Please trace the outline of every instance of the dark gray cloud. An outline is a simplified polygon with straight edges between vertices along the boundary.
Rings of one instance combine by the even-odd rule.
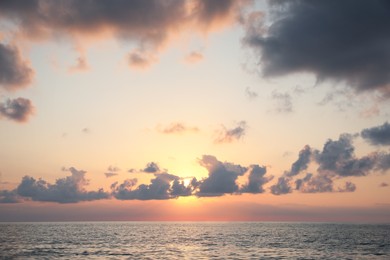
[[[0,190],[0,203],[16,203],[21,202],[21,198],[18,195],[15,190],[10,191],[8,190]]]
[[[335,188],[333,178],[331,175],[324,173],[320,173],[314,176],[312,174],[308,174],[305,178],[296,180],[296,189],[303,193],[312,193],[335,192],[354,192],[356,189],[356,185],[350,181],[345,182],[343,187]]]
[[[249,169],[248,181],[240,190],[240,192],[245,193],[261,193],[265,192],[263,185],[269,182],[272,178],[273,177],[265,177],[265,175],[267,171],[266,167],[261,166],[257,165],[250,165],[248,171]]]
[[[231,194],[235,193],[239,191],[239,187],[236,181],[238,177],[243,175],[247,170],[247,168],[237,165],[225,162],[225,163],[218,161],[216,157],[209,155],[203,155],[199,162],[201,166],[205,167],[208,171],[208,177],[200,182],[199,186],[199,190],[196,196],[221,196],[225,194]]]
[[[390,3],[386,0],[348,0],[342,1],[332,0],[328,1],[316,0],[293,0],[289,1],[271,1],[272,19],[270,26],[266,25],[261,15],[252,14],[247,20],[244,42],[255,50],[259,52],[260,62],[262,66],[262,71],[265,76],[278,76],[298,72],[310,72],[315,74],[319,80],[343,81],[357,91],[379,90],[384,92],[386,97],[390,97],[389,93],[390,89],[390,35],[388,31],[390,24]]]
[[[32,82],[32,80],[34,73],[32,69],[29,66],[27,62],[22,60],[21,56],[18,49],[14,46],[7,45],[0,43],[0,87],[1,87],[7,90],[13,90],[24,87]]]
[[[375,166],[378,163],[377,158],[374,154],[358,158],[355,156],[354,151],[355,149],[352,143],[353,136],[348,134],[342,134],[337,141],[329,140],[325,143],[322,151],[315,151],[315,159],[319,166],[319,171],[329,171],[333,173],[343,177],[350,176],[364,176],[368,174]]]
[[[26,122],[29,118],[34,112],[34,107],[31,101],[28,99],[23,98],[19,97],[20,98],[6,100],[4,103],[0,103],[0,118],[3,117],[8,119],[11,120],[19,122]]]
[[[279,177],[277,183],[271,186],[270,189],[271,193],[275,195],[280,195],[290,193],[292,192],[292,188],[289,182],[290,182],[291,179],[287,177],[281,176],[283,177]]]
[[[299,153],[299,155],[298,160],[293,163],[289,172],[286,172],[286,175],[290,177],[298,174],[302,171],[307,169],[309,163],[310,163],[312,152],[310,146],[306,145]]]
[[[199,183],[196,178],[192,178],[189,184],[189,185],[186,186],[183,180],[177,179],[174,180],[172,184],[170,192],[171,196],[177,198],[175,197],[184,196],[189,196],[193,194],[194,190],[198,187]]]
[[[373,154],[373,155],[376,159],[377,163],[376,161],[375,169],[378,170],[385,172],[386,171],[390,169],[390,153],[380,152],[376,153]]]
[[[29,176],[24,176],[16,191],[19,196],[30,199],[34,201],[40,201],[64,203],[74,203],[82,201],[89,201],[109,198],[109,194],[100,189],[96,191],[86,191],[84,187],[88,185],[88,181],[85,177],[85,171],[75,169],[74,167],[68,168],[72,175],[56,180],[55,184],[51,184],[41,179],[37,180]]]
[[[241,139],[245,134],[247,127],[246,122],[244,121],[240,121],[237,126],[233,128],[229,129],[228,129],[224,126],[223,126],[214,142],[218,144],[225,143],[230,143],[237,140]]]
[[[156,173],[160,171],[160,169],[157,163],[153,162],[150,162],[149,164],[148,162],[144,169],[140,170],[146,173]]]
[[[390,124],[386,121],[383,125],[366,129],[365,129],[361,132],[361,136],[372,144],[375,145],[390,145]]]
[[[291,169],[283,174],[274,185],[270,187],[272,193],[276,195],[286,194],[293,191],[292,185],[295,184],[295,190],[305,193],[332,192],[352,192],[356,190],[356,185],[350,182],[346,182],[344,187],[334,188],[334,180],[347,177],[359,177],[368,175],[375,171],[387,172],[390,168],[390,153],[379,151],[373,152],[367,155],[360,157],[355,156],[355,148],[353,144],[353,139],[358,135],[345,134],[341,134],[338,140],[327,140],[322,150],[316,150],[307,145],[299,152],[298,159],[291,165]],[[306,173],[305,177],[298,177],[307,170],[310,163],[313,163],[313,167],[317,167],[316,173]]]
[[[295,180],[295,185],[296,185],[295,189],[298,190],[300,190],[302,186],[302,184],[308,181],[312,178],[313,174],[311,173],[307,173],[305,177],[300,179]]]
[[[264,193],[263,185],[267,183],[273,177],[266,177],[266,168],[258,165],[252,165],[247,168],[233,163],[218,161],[216,157],[209,155],[204,155],[199,161],[200,165],[206,168],[209,172],[208,177],[201,180],[194,178],[184,178],[164,172],[165,173],[154,172],[154,177],[149,184],[141,184],[136,187],[137,179],[132,179],[126,180],[121,184],[113,183],[111,187],[113,196],[118,199],[123,200],[160,200],[171,199],[179,197],[195,195],[199,197],[216,196],[221,196],[226,194],[241,193]],[[238,176],[244,176],[247,172],[248,178],[247,183],[240,188],[237,182]],[[155,169],[155,164],[149,163],[148,167]]]
[[[164,134],[180,134],[188,132],[198,132],[200,128],[187,126],[186,125],[180,122],[173,122],[175,123],[171,123],[169,126],[165,127],[157,127],[157,131]]]
[[[354,183],[350,182],[345,182],[345,183],[344,187],[338,189],[339,192],[354,192],[356,189],[356,185]]]
[[[155,174],[155,178],[152,179],[150,185],[142,184],[135,188],[136,182],[137,184],[137,179],[131,179],[125,180],[122,184],[118,185],[119,184],[115,183],[111,186],[112,190],[112,195],[116,198],[120,200],[163,200],[176,198],[180,196],[187,196],[192,195],[194,188],[193,184],[197,183],[194,178],[188,186],[185,185],[183,180],[182,180],[177,176],[167,173],[161,173],[159,174]]]
[[[326,174],[318,174],[313,176],[306,181],[303,182],[300,187],[300,191],[304,193],[310,193],[329,192],[333,192],[334,190],[333,183],[334,185],[332,178]]]

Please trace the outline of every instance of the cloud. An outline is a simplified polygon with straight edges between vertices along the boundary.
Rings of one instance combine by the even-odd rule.
[[[0,190],[0,203],[18,203],[22,201],[18,195],[15,190],[10,191],[6,190]]]
[[[366,129],[365,129],[361,132],[361,136],[372,144],[375,145],[390,145],[390,124],[386,121],[383,125]]]
[[[337,191],[342,192],[354,192],[356,189],[356,185],[354,183],[350,182],[345,182],[345,186],[343,188],[339,188],[339,190]]]
[[[369,175],[374,171],[380,171],[385,172],[390,169],[390,153],[378,151],[359,157],[355,156],[355,148],[353,144],[353,139],[358,135],[345,134],[341,134],[338,140],[327,140],[324,145],[322,150],[314,149],[307,145],[299,152],[298,158],[291,166],[290,171],[285,171],[275,184],[270,187],[271,193],[277,195],[290,193],[294,190],[292,185],[295,184],[295,190],[305,193],[330,192],[352,192],[356,190],[356,185],[347,181],[343,187],[335,188],[333,180],[348,177],[360,177]],[[317,167],[315,174],[305,172],[310,164]],[[304,173],[306,174],[305,177],[299,177]]]
[[[119,175],[117,173],[113,172],[108,172],[104,173],[107,179],[108,178],[113,177]]]
[[[182,178],[178,176],[164,172],[159,174],[157,170],[154,173],[154,177],[149,184],[141,184],[136,187],[137,179],[130,179],[126,180],[121,184],[115,183],[111,186],[113,197],[122,200],[160,200],[173,199],[178,197],[195,195],[199,197],[222,196],[226,194],[255,193],[262,193],[265,191],[263,187],[273,177],[265,177],[266,171],[265,167],[257,165],[252,165],[247,167],[227,162],[218,161],[216,157],[209,155],[204,155],[199,161],[200,165],[204,167],[208,170],[208,177],[200,180],[193,177],[189,178]],[[238,176],[249,176],[246,184],[241,187],[237,182]],[[149,163],[146,167],[156,168],[155,163]]]
[[[242,8],[250,3],[249,1],[215,0],[189,0],[185,1],[135,0],[131,1],[115,0],[108,1],[100,0],[81,1],[75,0],[61,1],[32,0],[27,4],[22,1],[1,1],[0,6],[0,18],[14,24],[15,30],[24,37],[32,40],[56,38],[84,39],[89,37],[110,36],[136,44],[140,50],[145,51],[150,50],[154,52],[174,36],[187,32],[208,32],[230,24],[236,21]],[[146,58],[136,53],[130,53],[130,65],[145,65]]]
[[[207,178],[202,180],[199,185],[199,190],[196,196],[220,196],[226,194],[231,194],[235,193],[239,191],[239,187],[236,181],[238,177],[243,175],[247,170],[247,168],[237,165],[229,163],[225,163],[218,161],[216,157],[209,155],[203,155],[201,159],[199,160],[199,164],[204,167],[209,171]]]
[[[253,194],[257,193],[261,193],[265,192],[263,185],[269,182],[272,178],[273,177],[265,177],[266,171],[267,173],[266,167],[261,166],[257,165],[251,165],[249,168],[249,172],[248,181],[240,190],[240,192],[245,193],[253,193]]]
[[[135,51],[130,52],[128,56],[128,64],[131,68],[138,69],[145,69],[151,66],[156,60],[152,55],[147,53],[143,51],[137,50],[133,50]]]
[[[185,57],[185,61],[188,63],[196,63],[200,61],[204,58],[202,53],[197,51],[193,51],[191,52]]]
[[[81,131],[86,134],[88,134],[92,131],[88,128],[86,127],[81,130]]]
[[[261,15],[251,15],[246,21],[246,35],[243,42],[258,52],[263,75],[267,77],[279,76],[297,72],[310,72],[316,75],[319,80],[343,81],[357,91],[371,91],[378,90],[383,92],[385,97],[390,97],[390,77],[388,71],[390,71],[390,39],[388,31],[390,24],[390,6],[386,0],[375,0],[371,1],[359,0],[335,1],[310,1],[294,0],[290,1],[271,1],[272,19],[269,27]]]
[[[290,178],[286,177],[279,177],[277,183],[271,186],[270,189],[271,193],[275,195],[280,195],[285,194],[293,192],[292,191],[291,185],[289,184]]]
[[[238,125],[234,128],[228,129],[224,126],[221,127],[224,128],[220,131],[217,137],[214,141],[214,142],[218,144],[225,143],[230,143],[237,140],[241,139],[245,134],[247,126],[245,121],[242,121],[238,123]]]
[[[383,182],[379,184],[379,187],[387,187],[390,185],[388,183],[384,182]]]
[[[157,131],[164,134],[181,134],[187,132],[198,132],[199,130],[199,128],[195,127],[190,127],[185,125],[185,124],[178,122],[174,122],[173,124],[172,122],[169,126],[161,128],[160,126],[157,127]]]
[[[303,182],[300,187],[300,191],[304,193],[311,193],[328,192],[332,192],[334,191],[332,178],[326,174],[319,174],[313,176],[306,181]]]
[[[77,63],[69,68],[69,72],[79,72],[84,71],[89,69],[89,66],[85,57],[81,56],[77,58],[76,62]]]
[[[179,196],[188,196],[192,194],[193,188],[191,184],[192,182],[187,186],[185,186],[183,181],[177,176],[167,173],[161,173],[159,174],[154,174],[155,178],[152,179],[150,185],[142,184],[135,188],[134,188],[138,180],[132,179],[125,180],[122,184],[118,185],[115,182],[112,186],[112,195],[116,198],[120,200],[163,200],[175,198]]]
[[[27,62],[22,60],[18,49],[14,46],[7,45],[0,43],[0,86],[6,90],[13,90],[25,87],[32,82],[32,80],[34,73]]]
[[[145,168],[140,171],[142,171],[146,173],[156,173],[160,171],[160,169],[157,163],[153,162],[151,162],[147,164]]]
[[[192,178],[189,184],[186,186],[183,180],[177,179],[174,180],[171,187],[171,191],[170,192],[171,196],[176,197],[174,198],[181,196],[188,196],[192,195],[196,188],[198,187],[199,183],[196,178]]]
[[[0,118],[3,117],[7,118],[7,119],[19,122],[24,122],[28,121],[29,117],[33,114],[35,110],[34,107],[29,99],[27,99],[19,97],[20,98],[13,99],[9,99],[5,102],[4,103],[0,103]]]
[[[350,176],[364,176],[368,174],[374,167],[378,162],[376,154],[374,153],[370,155],[357,158],[354,154],[355,149],[352,143],[353,136],[349,134],[341,134],[338,140],[334,141],[330,139],[326,142],[324,146],[322,151],[315,151],[315,160],[319,165],[319,171],[329,171],[335,174],[343,177]]]
[[[286,173],[286,175],[290,177],[298,174],[302,171],[307,169],[312,153],[310,146],[306,145],[299,153],[299,155],[298,160],[293,163],[289,172]]]
[[[54,202],[63,203],[74,203],[82,201],[89,201],[109,198],[109,194],[100,189],[96,191],[86,191],[84,187],[88,185],[88,181],[85,177],[85,171],[75,169],[74,167],[70,167],[71,176],[69,176],[62,178],[56,180],[55,184],[51,184],[41,179],[37,180],[29,176],[24,176],[16,191],[19,196],[30,199],[34,201]]]
[[[252,91],[248,86],[245,90],[245,93],[248,98],[253,99],[258,97],[258,93],[254,91]]]
[[[271,98],[277,101],[277,106],[276,111],[281,113],[284,112],[288,113],[293,111],[293,107],[291,99],[291,95],[288,93],[281,93],[273,90]]]
[[[108,171],[112,172],[116,172],[120,171],[120,168],[115,166],[110,165],[107,169]]]

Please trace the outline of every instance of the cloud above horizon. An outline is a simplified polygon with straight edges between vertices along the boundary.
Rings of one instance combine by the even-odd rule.
[[[165,134],[182,134],[188,132],[192,132],[194,133],[199,132],[199,128],[194,126],[188,126],[183,123],[179,122],[174,122],[169,125],[165,127],[157,126],[156,128],[158,132]]]
[[[390,24],[390,6],[387,0],[375,0],[371,1],[359,0],[335,1],[305,0],[292,0],[290,1],[270,1],[271,14],[268,22],[266,21],[263,13],[255,12],[250,13],[244,22],[246,29],[246,34],[243,40],[245,45],[249,46],[257,53],[263,76],[268,77],[281,76],[293,73],[304,72],[313,73],[319,81],[329,80],[335,82],[344,82],[358,92],[379,90],[385,98],[390,98],[390,77],[388,72],[390,68],[390,37],[388,31]]]
[[[30,199],[34,201],[65,203],[75,203],[83,201],[91,201],[95,200],[106,199],[110,197],[110,194],[105,192],[101,189],[94,191],[86,191],[85,188],[89,182],[85,177],[85,171],[79,170],[71,166],[68,170],[72,174],[64,178],[57,179],[55,184],[51,184],[42,179],[35,180],[35,178],[28,176],[23,177],[21,182],[16,189],[16,194],[21,197],[26,199]]]
[[[390,168],[390,153],[379,151],[373,152],[360,158],[355,155],[355,148],[353,144],[353,139],[357,137],[356,135],[346,134],[341,134],[338,140],[333,140],[329,139],[324,145],[322,151],[314,149],[307,145],[299,152],[298,159],[292,165],[290,171],[285,171],[283,175],[278,179],[277,183],[271,186],[271,193],[278,195],[292,193],[294,189],[304,193],[329,192],[352,192],[356,190],[356,185],[347,181],[343,187],[334,188],[334,180],[350,177],[361,177],[369,175],[374,171],[387,172]],[[317,167],[315,174],[306,171],[310,164]],[[295,178],[296,176],[300,176],[305,172],[305,177]],[[374,127],[373,129],[377,129],[381,127]],[[292,183],[296,183],[294,188]]]
[[[7,99],[4,103],[0,103],[0,119],[4,118],[18,122],[26,122],[32,114],[34,114],[35,109],[31,101],[28,99],[23,98],[19,97],[20,98],[12,99]]]
[[[222,124],[222,129],[218,132],[217,136],[214,140],[214,143],[219,144],[227,143],[231,143],[234,141],[240,140],[245,134],[246,133],[247,125],[245,121],[241,121],[239,122],[238,122],[236,127],[232,128],[227,128],[223,125]]]
[[[363,156],[357,157],[355,153],[354,139],[358,138],[357,134],[341,134],[337,140],[327,139],[321,151],[306,144],[299,153],[296,161],[270,187],[264,187],[273,179],[273,175],[267,174],[267,167],[256,164],[245,166],[229,162],[223,162],[211,155],[203,155],[198,161],[199,165],[205,168],[208,172],[208,176],[199,180],[194,177],[180,177],[161,169],[157,163],[153,162],[148,163],[138,172],[154,175],[149,184],[142,183],[137,186],[138,178],[126,179],[122,183],[114,182],[111,186],[111,192],[106,192],[101,189],[94,191],[89,191],[85,189],[89,182],[85,177],[86,172],[72,167],[68,169],[63,167],[62,171],[71,171],[71,176],[55,180],[55,184],[51,184],[41,179],[37,180],[29,176],[25,176],[15,190],[0,190],[0,203],[15,203],[28,200],[64,203],[73,203],[84,201],[115,198],[119,200],[161,200],[172,199],[184,196],[215,197],[227,195],[237,195],[246,193],[255,194],[270,192],[275,195],[282,195],[297,191],[302,193],[345,192],[354,192],[357,188],[355,184],[348,180],[339,185],[339,181],[348,177],[364,177],[376,172],[386,173],[390,168],[390,153],[382,151],[375,151]],[[120,168],[110,165],[105,177],[110,177],[116,175]],[[388,183],[384,182],[379,186],[386,187]],[[369,128],[376,129],[383,126]]]

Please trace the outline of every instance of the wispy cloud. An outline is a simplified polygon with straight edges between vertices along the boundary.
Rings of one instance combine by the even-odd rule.
[[[237,125],[237,126],[233,128],[229,128],[229,129],[222,125],[222,129],[218,131],[217,136],[214,140],[214,143],[218,144],[227,143],[231,143],[234,141],[240,140],[245,134],[246,133],[247,125],[245,121],[240,121]]]
[[[202,53],[197,51],[193,51],[191,52],[187,55],[185,56],[185,60],[187,63],[191,63],[191,64],[199,62],[204,58]]]
[[[293,107],[291,95],[288,93],[287,92],[283,93],[277,91],[273,91],[271,96],[276,102],[276,111],[280,113],[289,113],[293,111]]]
[[[188,126],[180,122],[175,122],[165,127],[159,126],[156,127],[157,131],[164,134],[180,134],[188,132],[192,132],[194,133],[199,131],[199,128],[194,126]]]
[[[245,89],[245,93],[248,98],[253,99],[257,98],[258,97],[258,93],[250,89],[252,88],[248,87]]]
[[[89,66],[85,57],[81,56],[79,56],[76,60],[76,64],[75,64],[69,68],[69,72],[80,72],[85,71],[89,69]]]

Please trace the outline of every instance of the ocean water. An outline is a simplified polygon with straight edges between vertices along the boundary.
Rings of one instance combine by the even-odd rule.
[[[390,225],[364,224],[304,223],[273,223],[251,222],[76,222],[66,223],[0,223],[0,259],[137,259],[390,259]]]

